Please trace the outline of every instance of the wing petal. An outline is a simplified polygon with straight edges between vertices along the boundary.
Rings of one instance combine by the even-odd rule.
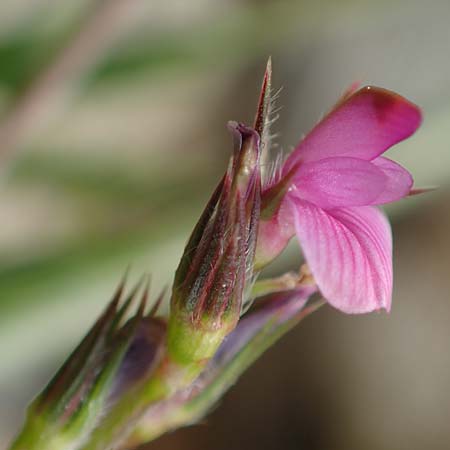
[[[294,217],[296,233],[307,261],[318,286],[324,296],[331,305],[345,313],[365,313],[381,309],[390,310],[392,290],[392,242],[390,226],[382,212],[375,207],[365,206],[326,211],[306,201],[291,198],[290,203]]]
[[[369,205],[375,202],[377,198],[381,198],[386,187],[387,177],[382,169],[367,161],[355,158],[343,157],[335,157],[302,164],[297,171],[293,179],[293,185],[289,193],[326,209],[340,207]]]

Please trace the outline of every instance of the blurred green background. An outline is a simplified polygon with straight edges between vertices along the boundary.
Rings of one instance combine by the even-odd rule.
[[[225,398],[219,408],[201,424],[161,438],[147,448],[191,450],[260,449],[443,449],[450,443],[449,342],[450,296],[450,180],[450,4],[448,0],[346,1],[180,0],[1,0],[0,5],[0,375],[0,449],[4,449],[22,420],[24,408],[103,308],[128,264],[133,279],[144,271],[152,273],[154,294],[170,282],[187,236],[223,169],[230,152],[231,139],[224,125],[229,118],[251,123],[266,59],[273,55],[275,87],[283,87],[278,104],[283,110],[274,127],[280,147],[288,151],[354,80],[394,89],[423,107],[425,124],[413,138],[396,147],[389,155],[410,169],[419,186],[440,185],[439,191],[402,201],[388,210],[393,222],[395,285],[392,313],[357,317],[344,316],[327,307],[315,314],[264,356]],[[275,272],[298,266],[299,255],[293,250],[278,262]]]

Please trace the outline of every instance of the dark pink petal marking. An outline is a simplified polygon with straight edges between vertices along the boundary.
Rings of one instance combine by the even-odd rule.
[[[381,88],[368,86],[359,90],[342,101],[316,125],[314,129],[304,138],[290,155],[283,168],[283,174],[287,173],[292,167],[300,162],[315,161],[329,157],[346,156],[369,160],[376,158],[391,146],[407,138],[417,129],[421,122],[421,113],[418,107],[401,96],[393,92]]]

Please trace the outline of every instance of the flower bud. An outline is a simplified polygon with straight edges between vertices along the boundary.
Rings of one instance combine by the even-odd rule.
[[[12,447],[16,450],[29,450],[45,448],[78,448],[78,443],[86,440],[114,403],[139,382],[150,377],[163,354],[166,325],[163,320],[152,317],[154,311],[144,316],[147,290],[143,293],[138,310],[124,325],[125,318],[138,288],[120,305],[124,286],[122,282],[112,301],[81,342],[43,391],[29,407],[25,425]]]
[[[176,273],[172,293],[168,343],[170,355],[178,362],[184,364],[210,359],[226,335],[233,330],[240,316],[244,293],[253,275],[253,263],[255,251],[260,209],[260,197],[259,136],[254,130],[232,122],[229,126],[235,138],[235,150],[226,173],[207,205],[189,240]]]
[[[149,379],[164,355],[164,345],[166,330],[166,324],[163,319],[150,316],[145,316],[139,322],[136,327],[131,319],[122,329],[118,339],[120,339],[128,334],[131,327],[135,327],[132,339],[115,377],[114,382],[109,397],[109,402],[113,403],[119,399],[122,395],[140,382],[145,379]]]

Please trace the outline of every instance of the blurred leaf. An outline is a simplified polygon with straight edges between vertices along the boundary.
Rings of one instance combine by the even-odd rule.
[[[20,159],[12,170],[10,177],[10,182],[22,185],[44,184],[50,186],[54,189],[63,190],[68,194],[75,195],[91,202],[107,202],[119,205],[123,207],[140,205],[143,209],[163,207],[166,209],[182,202],[183,198],[193,200],[208,187],[214,186],[215,172],[209,170],[199,183],[198,174],[205,163],[201,161],[195,161],[192,157],[181,165],[174,166],[173,161],[166,167],[160,167],[156,164],[150,165],[143,173],[139,173],[135,170],[125,168],[116,161],[102,158],[95,159],[91,158],[87,161],[69,155],[65,152],[59,152],[60,156],[56,152],[49,155],[35,154],[30,153]],[[147,166],[143,161],[142,165]]]
[[[85,88],[89,90],[106,81],[123,80],[142,73],[149,73],[153,75],[169,72],[181,76],[182,72],[177,73],[175,69],[192,70],[211,67],[212,63],[228,68],[232,65],[237,65],[243,59],[253,58],[257,60],[262,52],[266,56],[279,45],[286,41],[286,37],[295,30],[294,26],[297,22],[296,13],[304,10],[304,5],[299,5],[292,1],[277,3],[265,3],[256,8],[248,8],[241,6],[234,7],[227,12],[227,21],[224,20],[221,14],[201,25],[195,24],[182,31],[170,31],[157,34],[141,30],[132,35],[115,51],[110,54],[85,80]],[[271,24],[270,28],[267,27],[267,22]],[[149,35],[146,39],[143,34]]]

